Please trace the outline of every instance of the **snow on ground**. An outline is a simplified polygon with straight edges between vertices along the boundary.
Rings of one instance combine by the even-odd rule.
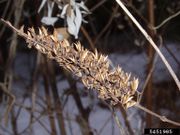
[[[116,123],[110,110],[106,109],[103,109],[96,105],[98,101],[97,98],[92,99],[90,96],[85,96],[81,98],[84,107],[93,106],[92,111],[90,114],[89,120],[90,126],[92,130],[95,135],[116,135],[121,133]],[[109,55],[109,59],[111,60],[114,66],[120,65],[125,72],[131,72],[133,76],[140,78],[140,88],[141,88],[145,79],[146,71],[147,58],[144,53],[138,54],[132,52],[127,54],[118,54],[114,53]],[[23,101],[22,97],[24,93],[28,88],[26,86],[30,80],[30,73],[33,69],[33,61],[34,57],[24,53],[22,54],[17,54],[15,65],[15,76],[21,76],[21,78],[16,78],[16,80],[13,84],[13,91],[17,98],[16,103],[22,103]],[[66,103],[63,111],[65,119],[65,123],[67,132],[67,135],[81,135],[81,130],[77,121],[77,117],[79,113],[74,100],[71,96],[69,96],[67,102],[62,102],[63,104]],[[29,131],[23,133],[23,135],[33,134],[34,135],[49,135],[50,128],[49,123],[48,115],[46,113],[39,117],[39,112],[43,112],[44,107],[47,107],[41,99],[37,99],[39,104],[36,104],[36,108],[38,112],[34,114],[36,118],[40,117],[39,121],[34,122],[34,123]],[[143,123],[137,109],[131,108],[127,111],[128,115],[128,119],[136,134],[142,133],[141,129],[143,128]],[[163,80],[167,80],[172,79],[168,72],[165,66],[159,57],[155,65],[154,79],[155,83]],[[21,132],[29,125],[30,119],[30,114],[28,110],[22,109],[20,113],[17,121],[18,131]],[[169,62],[175,72],[180,73],[178,65],[164,47],[161,50]],[[61,80],[59,75],[56,80],[60,80],[57,85],[60,97],[62,95],[64,90],[70,87],[66,80]],[[1,123],[0,128],[0,135],[11,135],[12,133],[11,121],[10,120],[7,126]],[[168,48],[172,51],[173,55],[180,61],[180,45],[168,44]],[[127,129],[126,129],[124,125],[124,120],[119,110],[117,108],[116,113],[123,127],[125,134]],[[38,95],[44,96],[42,83],[40,80],[38,87]],[[0,105],[0,118],[2,119],[6,104],[4,103]],[[26,98],[24,101],[23,105],[29,107],[31,106],[31,102],[30,98]],[[83,88],[82,84],[78,83],[78,90]],[[18,113],[19,107],[15,107],[14,111]],[[57,120],[56,125],[57,127]],[[31,91],[28,92],[31,93]],[[31,94],[28,95],[31,96]],[[62,98],[65,99],[65,97]]]

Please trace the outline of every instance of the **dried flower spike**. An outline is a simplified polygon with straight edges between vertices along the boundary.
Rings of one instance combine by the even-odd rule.
[[[28,43],[28,47],[34,47],[39,51],[44,54],[49,58],[57,61],[59,65],[68,70],[81,79],[84,85],[88,88],[92,89],[97,90],[99,98],[106,101],[110,101],[110,104],[113,105],[120,103],[126,108],[128,108],[136,104],[134,99],[137,89],[139,83],[138,79],[131,79],[131,75],[125,72],[119,67],[115,68],[114,70],[110,70],[109,63],[106,56],[98,53],[96,49],[95,53],[94,53],[84,48],[79,42],[76,44],[70,45],[67,40],[59,41],[58,40],[57,34],[52,35],[48,35],[47,30],[43,27],[39,29],[39,34],[36,34],[34,29],[30,28],[26,35],[21,28],[20,30],[15,28],[8,22],[6,22],[11,28],[17,32],[17,34],[25,38],[26,42]]]

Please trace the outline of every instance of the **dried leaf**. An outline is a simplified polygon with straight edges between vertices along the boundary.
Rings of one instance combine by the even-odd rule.
[[[56,17],[51,17],[45,16],[47,17],[43,17],[41,20],[41,22],[47,25],[54,25],[54,23],[59,19]]]
[[[41,4],[38,10],[39,13],[45,4],[47,0],[42,0]]]

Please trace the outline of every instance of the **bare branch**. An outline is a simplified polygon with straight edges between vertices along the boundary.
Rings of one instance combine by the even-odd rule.
[[[172,19],[178,16],[179,14],[180,16],[180,11],[178,11],[178,12],[170,16],[163,21],[158,25],[154,27],[152,26],[150,26],[150,28],[156,30],[163,26],[165,24]]]
[[[157,46],[150,36],[149,35],[142,27],[139,23],[129,11],[124,5],[121,1],[122,0],[116,0],[116,1],[119,5],[129,17],[138,28],[142,33],[148,41],[153,47],[159,55],[162,60],[167,68],[169,72],[173,78],[176,83],[177,86],[180,92],[180,82],[173,70],[168,62]]]
[[[173,124],[173,125],[180,126],[180,123],[178,122],[173,121],[169,119],[164,116],[158,115],[160,114],[155,113],[152,111],[144,107],[139,104],[137,104],[134,106],[146,112],[147,113],[148,113],[154,116],[155,117],[159,118],[161,121]]]

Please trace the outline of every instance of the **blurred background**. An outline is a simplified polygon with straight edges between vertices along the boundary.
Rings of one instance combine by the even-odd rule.
[[[165,123],[154,117],[134,107],[125,110],[121,106],[109,107],[107,103],[97,98],[97,94],[95,90],[87,90],[80,81],[64,69],[58,66],[56,62],[48,59],[34,49],[28,49],[24,39],[18,36],[10,29],[2,23],[0,23],[0,135],[89,135],[93,135],[142,134],[144,129],[148,127],[154,128],[177,127],[171,124]],[[140,104],[154,112],[173,120],[180,122],[180,93],[174,81],[170,75],[164,64],[151,46],[129,18],[114,0],[14,0],[0,0],[0,17],[11,22],[14,27],[19,28],[24,25],[25,31],[30,27],[36,28],[43,26],[48,29],[50,35],[56,30],[58,33],[59,40],[68,39],[71,44],[80,41],[83,46],[91,51],[97,49],[99,53],[108,55],[112,67],[120,66],[127,72],[131,72],[132,75],[139,78],[140,84],[138,90],[141,94]],[[144,29],[148,32],[162,52],[172,67],[177,76],[180,77],[180,1],[176,0],[121,0],[124,4],[135,17]]]

